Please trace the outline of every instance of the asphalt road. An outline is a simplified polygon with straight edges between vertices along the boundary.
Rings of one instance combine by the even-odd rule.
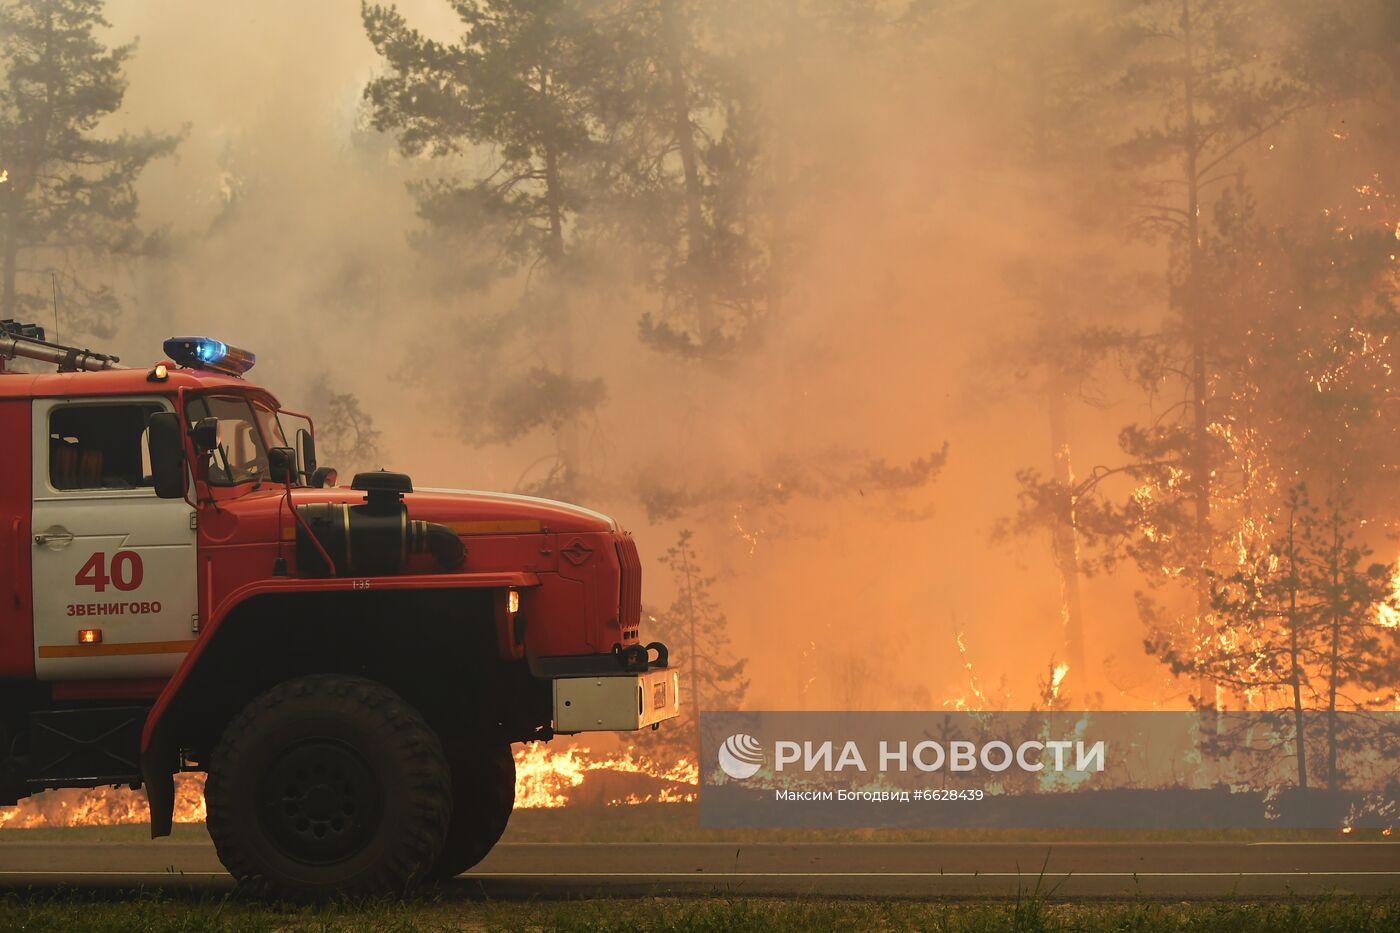
[[[1005,897],[1039,888],[1058,897],[1117,897],[1202,898],[1234,895],[1260,897],[1334,892],[1370,895],[1400,895],[1400,843],[1128,843],[825,844],[502,844],[476,869],[453,882],[448,893],[466,897],[519,898],[726,893],[732,894],[915,897]],[[136,843],[0,843],[0,888],[46,887],[123,888],[136,885],[215,890],[231,887],[210,844],[160,840]]]

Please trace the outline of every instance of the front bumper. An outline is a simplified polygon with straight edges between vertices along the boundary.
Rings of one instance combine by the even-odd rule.
[[[636,731],[679,715],[678,670],[657,666],[642,673],[621,673],[589,676],[559,677],[553,680],[553,732],[560,734],[571,734],[590,731]]]

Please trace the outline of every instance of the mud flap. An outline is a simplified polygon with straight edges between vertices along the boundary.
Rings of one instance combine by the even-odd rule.
[[[170,836],[172,829],[174,801],[173,775],[176,764],[175,750],[158,729],[141,756],[142,778],[150,812],[151,838]]]

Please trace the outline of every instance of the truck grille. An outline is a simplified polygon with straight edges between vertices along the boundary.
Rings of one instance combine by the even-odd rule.
[[[641,566],[635,542],[630,536],[623,536],[618,539],[616,546],[620,568],[619,621],[622,631],[634,631],[639,627],[640,617],[641,583]]]

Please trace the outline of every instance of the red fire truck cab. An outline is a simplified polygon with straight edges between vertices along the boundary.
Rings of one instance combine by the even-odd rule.
[[[640,567],[633,539],[608,517],[577,506],[516,495],[414,487],[408,476],[384,471],[359,474],[347,487],[316,461],[312,423],[242,377],[253,355],[205,337],[167,340],[167,358],[146,369],[119,368],[115,357],[48,343],[38,327],[0,321],[0,359],[29,358],[58,364],[58,372],[0,374],[0,518],[8,596],[0,595],[1,803],[59,787],[145,786],[154,837],[171,831],[175,771],[205,771],[208,828],[224,864],[241,884],[271,895],[297,898],[399,891],[419,881],[456,875],[482,858],[502,834],[514,802],[513,742],[545,740],[558,733],[646,728],[678,714],[677,678],[663,646],[640,641]]]

